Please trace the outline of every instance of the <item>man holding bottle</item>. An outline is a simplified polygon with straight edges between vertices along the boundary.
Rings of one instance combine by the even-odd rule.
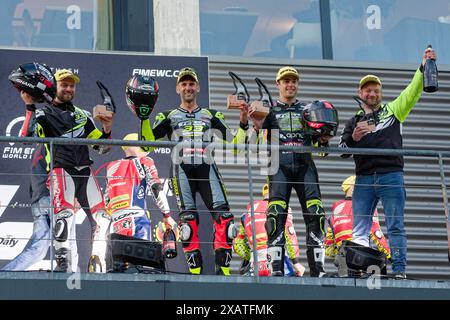
[[[362,245],[369,246],[369,238],[373,213],[379,200],[382,201],[386,218],[389,242],[392,256],[392,268],[396,278],[405,280],[406,258],[406,236],[403,216],[405,201],[405,191],[403,173],[403,156],[397,155],[382,156],[364,155],[354,155],[356,178],[355,188],[352,201],[354,213],[353,232],[353,241]],[[436,59],[436,54],[430,47],[424,51],[422,62],[410,83],[395,100],[386,104],[382,104],[382,82],[376,75],[366,75],[360,80],[358,92],[361,110],[347,122],[341,136],[340,147],[363,148],[402,149],[401,125],[420,97],[423,89],[423,70],[427,59]]]

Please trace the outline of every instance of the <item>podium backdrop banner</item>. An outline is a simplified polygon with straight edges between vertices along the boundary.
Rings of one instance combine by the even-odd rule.
[[[80,78],[75,97],[73,101],[75,105],[91,112],[95,104],[102,104],[102,99],[95,81],[100,81],[109,89],[117,107],[112,133],[113,139],[120,139],[130,132],[138,132],[140,124],[138,118],[131,113],[125,102],[125,88],[127,80],[136,74],[153,76],[159,84],[159,98],[150,119],[153,123],[155,115],[159,112],[175,108],[181,103],[175,89],[178,70],[187,66],[192,67],[197,71],[201,88],[198,100],[200,106],[209,108],[209,94],[208,61],[206,57],[174,57],[137,54],[66,52],[0,49],[0,93],[2,115],[0,119],[0,135],[17,136],[24,120],[25,108],[18,92],[8,80],[8,75],[21,64],[29,62],[45,63],[55,72],[59,69],[69,69]],[[0,147],[0,268],[19,253],[27,244],[32,231],[32,218],[30,206],[29,183],[31,159],[35,146],[16,143],[2,143]],[[167,194],[174,217],[178,221],[177,201],[168,186],[168,182],[171,160],[171,150],[167,148],[158,148],[148,155],[154,159],[160,176],[164,181],[164,190]],[[91,246],[88,222],[84,212],[80,211],[77,214],[77,239],[79,258],[79,267],[82,272],[86,271]],[[200,240],[209,243],[201,246],[206,262],[205,273],[213,273],[212,226],[210,214],[205,211],[205,207],[199,206],[201,225]],[[104,163],[124,157],[123,152],[119,146],[115,146],[108,155],[98,155],[92,148],[89,153],[94,161],[93,169],[99,171],[97,176],[101,186],[105,186],[105,176]],[[178,257],[173,260],[168,260],[166,268],[169,272],[188,272],[180,242],[178,244]],[[153,227],[161,218],[161,214],[149,196],[148,201]],[[50,269],[49,253],[46,258],[40,263],[31,267],[30,270]],[[97,122],[97,127],[101,128],[101,124]]]

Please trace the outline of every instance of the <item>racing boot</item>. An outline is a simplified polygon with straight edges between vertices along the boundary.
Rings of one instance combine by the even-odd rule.
[[[230,274],[230,263],[232,258],[232,254],[231,249],[227,249],[222,248],[215,250],[215,271],[216,275],[222,275],[229,276]]]
[[[268,248],[268,261],[270,265],[271,273],[272,276],[284,276],[284,259],[283,261],[284,253],[284,247],[274,246]]]
[[[61,248],[55,251],[55,260],[57,265],[55,269],[55,271],[62,272],[68,272],[72,270],[71,265],[71,254],[69,249],[65,248]]]
[[[306,235],[307,251],[307,258],[311,277],[322,277],[327,276],[324,267],[325,250],[323,243],[325,235],[324,231],[325,227],[325,216],[321,200],[317,199],[312,199],[307,201],[308,213],[304,217],[306,225],[307,237]]]
[[[200,251],[198,250],[192,250],[194,251],[189,251],[185,252],[186,261],[188,265],[190,273],[193,274],[198,275],[202,273],[202,256]]]
[[[311,247],[307,249],[307,257],[308,263],[310,270],[310,276],[313,277],[326,277],[327,275],[324,269],[324,261],[325,251],[324,249],[320,247],[316,247],[312,248]]]

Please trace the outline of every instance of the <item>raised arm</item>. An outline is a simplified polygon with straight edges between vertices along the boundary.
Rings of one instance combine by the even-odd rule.
[[[396,99],[388,104],[388,106],[392,111],[397,119],[401,122],[405,120],[411,110],[417,102],[421,96],[423,88],[423,69],[427,59],[432,59],[436,60],[436,54],[434,50],[428,47],[423,54],[421,66],[417,69],[411,82],[401,93]]]
[[[240,124],[237,130],[236,134],[233,134],[231,130],[227,124],[226,124],[224,116],[221,112],[213,110],[209,110],[212,116],[211,124],[212,128],[219,131],[223,140],[229,143],[236,144],[244,144],[246,141],[246,132],[248,128],[248,122],[246,114],[246,111],[241,111]]]
[[[170,121],[168,118],[169,113],[157,113],[154,124],[152,128],[149,118],[141,120],[141,125],[140,132],[141,140],[146,141],[156,141],[166,136],[170,136],[172,131],[170,125]],[[155,147],[141,147],[142,151],[148,152],[152,151]]]

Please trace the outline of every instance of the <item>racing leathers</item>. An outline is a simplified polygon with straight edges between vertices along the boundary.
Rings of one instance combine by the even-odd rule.
[[[339,256],[339,250],[343,240],[352,240],[353,214],[351,197],[346,197],[346,198],[333,204],[332,209],[332,215],[327,219],[328,224],[325,245],[326,256],[335,259],[334,263],[338,267],[340,276],[341,275],[347,276],[346,270],[342,272],[340,270],[346,268],[342,265],[346,258]],[[386,258],[390,259],[391,256],[389,246],[379,223],[377,210],[375,209],[372,221],[373,221],[370,233],[370,246],[385,254]]]
[[[103,197],[99,185],[92,175],[90,166],[93,162],[89,156],[88,145],[66,145],[54,144],[52,156],[53,164],[53,170],[49,175],[47,185],[51,191],[55,217],[54,221],[55,253],[55,259],[59,270],[64,271],[71,270],[69,240],[75,237],[72,232],[75,221],[75,196],[85,212],[91,224],[93,241],[100,236],[106,230],[100,230],[98,221],[106,219]],[[104,133],[97,129],[89,112],[75,106],[70,102],[54,105],[47,105],[37,110],[34,104],[26,104],[27,112],[25,121],[21,131],[22,136],[54,137],[71,138],[105,139],[110,138],[110,133]],[[100,153],[106,153],[110,149],[99,146],[93,146]],[[93,254],[98,254],[98,240],[93,242]],[[49,159],[50,164],[50,146],[46,144],[46,155]]]
[[[110,232],[150,241],[151,240],[151,226],[146,201],[146,195],[150,194],[165,218],[170,216],[170,209],[156,168],[153,161],[150,157],[141,157],[129,156],[122,159],[110,162],[107,166],[107,188],[105,196],[105,200],[107,211],[111,218],[112,222]]]
[[[260,200],[254,202],[253,208],[254,212],[256,241],[256,246],[258,258],[258,272],[259,276],[269,276],[271,272],[268,261],[267,252],[268,245],[267,244],[268,237],[265,228],[266,216],[266,212],[268,204],[267,200]],[[251,215],[251,210],[250,205],[248,203],[247,212],[242,215],[240,219],[240,224],[237,236],[233,241],[233,250],[244,260],[241,269],[241,274],[248,274],[248,266],[253,269],[253,256],[252,252],[253,246],[253,239]],[[289,274],[291,268],[295,276],[303,276],[304,268],[300,262],[300,252],[297,238],[293,223],[292,211],[289,207],[285,230],[285,242],[286,256],[284,257]]]
[[[296,190],[302,209],[306,227],[307,258],[311,276],[318,277],[323,275],[324,254],[323,243],[325,233],[324,229],[325,215],[321,199],[317,170],[310,153],[303,153],[287,150],[289,151],[279,151],[278,157],[279,161],[278,169],[275,174],[269,175],[269,200],[267,216],[266,229],[268,236],[268,249],[272,265],[273,275],[283,275],[283,262],[285,237],[284,231],[292,188]],[[280,101],[272,107],[262,126],[265,131],[266,138],[268,143],[273,143],[278,141],[281,146],[325,146],[329,144],[322,144],[314,138],[304,132],[302,124],[302,111],[305,105],[297,100],[293,104],[289,105]],[[271,168],[275,165],[272,158]]]
[[[163,191],[163,187],[156,168],[153,161],[150,157],[140,157],[130,156],[123,159],[110,162],[107,166],[107,191],[105,196],[106,208],[111,217],[112,223],[111,233],[116,233],[146,240],[151,240],[151,234],[150,221],[147,215],[146,195],[150,194],[165,218],[170,215],[170,210],[167,199]]]
[[[149,120],[142,120],[141,125],[141,134],[143,139],[152,141],[160,139],[166,136],[173,141],[191,142],[201,144],[190,148],[173,148],[172,156],[171,185],[176,196],[180,212],[179,218],[180,238],[190,272],[194,274],[200,274],[202,270],[202,259],[198,234],[199,217],[195,200],[196,193],[199,192],[213,219],[214,231],[213,247],[215,252],[215,258],[216,274],[229,275],[229,268],[232,255],[231,245],[234,234],[233,216],[230,210],[225,187],[216,165],[211,157],[201,145],[202,142],[211,142],[215,134],[224,140],[231,140],[231,143],[244,143],[247,128],[241,124],[236,136],[232,137],[230,130],[224,120],[223,114],[215,110],[197,107],[190,112],[179,107],[170,111],[157,114],[153,128],[151,128]]]

